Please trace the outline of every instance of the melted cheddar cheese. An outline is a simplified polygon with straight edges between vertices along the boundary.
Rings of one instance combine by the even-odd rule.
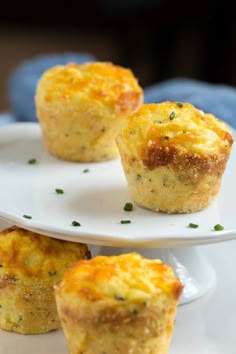
[[[61,287],[65,292],[74,293],[82,298],[92,301],[97,301],[107,299],[133,301],[142,298],[147,299],[163,292],[169,297],[178,298],[182,288],[179,281],[175,276],[171,268],[159,260],[148,260],[136,253],[131,253],[118,256],[112,256],[108,257],[104,256],[97,256],[88,261],[84,260],[80,261],[65,274]]]
[[[135,150],[137,146],[144,145],[148,146],[152,145],[173,146],[181,153],[196,154],[204,155],[213,153],[227,153],[232,145],[233,139],[227,125],[210,113],[205,113],[189,103],[182,103],[180,107],[177,102],[166,101],[158,104],[143,104],[137,112],[132,115],[122,133],[124,140],[126,140],[131,149]]]
[[[142,94],[142,90],[133,74],[131,70],[108,62],[91,62],[82,64],[69,63],[63,66],[60,65],[47,69],[39,81],[38,86],[37,95],[47,103],[49,104],[54,102],[60,100],[65,102],[73,97],[76,100],[92,100],[94,103],[103,104],[118,111],[132,111],[138,108]]]

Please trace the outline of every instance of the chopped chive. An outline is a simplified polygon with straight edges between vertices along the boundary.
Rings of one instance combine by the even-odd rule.
[[[184,105],[180,102],[179,101],[176,105],[180,108],[184,107],[182,106]]]
[[[116,300],[121,301],[125,301],[125,298],[122,296],[118,294],[115,294],[114,297]]]
[[[137,180],[140,180],[142,176],[139,174],[137,174],[136,177]]]
[[[175,112],[173,111],[172,111],[169,117],[170,120],[173,120],[175,116]]]
[[[191,228],[198,228],[199,225],[197,224],[191,223],[190,222],[188,226]]]
[[[28,160],[28,164],[35,164],[37,162],[36,158],[33,158]]]
[[[154,123],[157,124],[162,124],[162,121],[158,120],[155,120]]]
[[[27,219],[32,219],[32,216],[25,214],[22,216]]]
[[[183,133],[186,133],[186,130],[183,130]]]
[[[214,226],[214,230],[216,231],[220,231],[225,229],[224,228],[221,224],[217,224]]]
[[[131,315],[133,316],[137,316],[138,314],[138,310],[134,308],[134,309],[131,310]]]
[[[126,202],[123,208],[125,211],[132,211],[133,209],[133,204],[129,202]]]
[[[74,220],[73,222],[72,220],[72,225],[76,227],[76,226],[80,226],[82,225],[78,222]]]
[[[64,194],[64,190],[59,188],[55,188],[55,192],[58,194]]]
[[[163,138],[164,140],[168,140],[169,138],[169,136],[164,136]]]
[[[131,220],[121,220],[120,223],[123,224],[127,224],[131,223]]]
[[[49,271],[48,274],[50,276],[55,276],[57,273],[57,271]]]
[[[91,171],[87,168],[88,169],[84,169],[83,172],[83,173],[87,173]]]

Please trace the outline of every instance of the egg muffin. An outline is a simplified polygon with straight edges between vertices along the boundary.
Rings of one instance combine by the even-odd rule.
[[[35,334],[44,333],[61,327],[57,312],[54,293],[54,285],[62,279],[63,273],[79,259],[87,259],[91,257],[87,245],[66,241],[58,240],[28,231],[18,227],[11,227],[0,232],[0,327],[5,330],[25,334]]]
[[[83,162],[107,160],[116,158],[118,154],[115,138],[123,125],[127,116],[136,111],[142,103],[143,97],[143,92],[136,78],[131,70],[114,64],[109,62],[89,62],[82,64],[69,63],[65,65],[60,65],[52,67],[45,71],[40,78],[37,85],[35,99],[36,112],[41,129],[43,142],[47,150],[58,157],[66,160]]]
[[[69,354],[99,354],[103,353],[116,354],[124,353],[147,354],[166,354],[169,347],[178,300],[182,291],[182,285],[169,266],[158,260],[147,259],[135,252],[113,256],[97,256],[87,261],[78,261],[69,271],[65,272],[63,279],[55,288],[57,308],[67,342]]]
[[[210,113],[206,113],[189,103],[164,101],[160,103],[148,104],[143,104],[138,111],[131,116],[117,138],[117,143],[121,157],[122,164],[127,181],[129,191],[132,199],[139,206],[153,210],[169,213],[189,213],[198,211],[208,206],[219,191],[223,174],[231,151],[233,140],[229,127],[221,120]]]

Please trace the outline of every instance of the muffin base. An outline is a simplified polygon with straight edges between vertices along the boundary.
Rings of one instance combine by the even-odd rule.
[[[192,178],[188,176],[188,172],[184,171],[181,173],[177,174],[171,170],[168,166],[162,166],[153,170],[145,169],[137,164],[133,164],[132,168],[128,166],[123,162],[123,166],[127,180],[129,192],[132,199],[137,205],[157,212],[174,213],[192,213],[206,208],[217,194],[220,188],[221,180],[221,176],[218,172],[214,171],[203,173],[199,176]]]
[[[90,313],[87,318],[84,310],[81,317],[80,311],[64,302],[62,298],[57,297],[58,311],[67,342],[68,350],[70,354],[98,354],[102,353],[117,354],[123,353],[138,354],[167,354],[171,337],[173,326],[176,307],[176,301],[171,302],[161,295],[158,303],[149,303],[131,304],[122,307],[104,305],[106,307],[98,309],[99,304],[93,304],[96,308],[91,311],[91,304],[86,313]]]
[[[1,275],[0,282],[0,326],[3,330],[25,334],[36,334],[45,333],[57,329],[61,327],[56,308],[53,287],[42,280],[34,279],[32,281],[26,282],[19,279],[13,275],[9,274]]]

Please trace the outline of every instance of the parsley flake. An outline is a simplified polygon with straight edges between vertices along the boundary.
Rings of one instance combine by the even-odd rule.
[[[32,219],[32,216],[25,214],[22,216],[27,219]]]
[[[224,228],[221,224],[217,224],[214,226],[214,230],[216,231],[220,231],[225,229]]]
[[[130,224],[131,222],[131,220],[121,220],[120,223],[123,224]]]
[[[172,111],[169,117],[170,120],[173,120],[175,116],[175,112],[173,111]]]
[[[81,226],[81,224],[79,222],[74,220],[73,222],[72,220],[72,226],[78,227],[76,226]]]
[[[197,228],[200,226],[197,224],[191,223],[190,222],[188,226],[191,228]]]
[[[32,158],[28,160],[28,164],[36,164],[37,161],[36,158]]]
[[[129,202],[126,202],[123,208],[125,211],[132,211],[133,209],[133,204]]]
[[[55,192],[58,194],[64,194],[64,190],[59,188],[55,188]]]

